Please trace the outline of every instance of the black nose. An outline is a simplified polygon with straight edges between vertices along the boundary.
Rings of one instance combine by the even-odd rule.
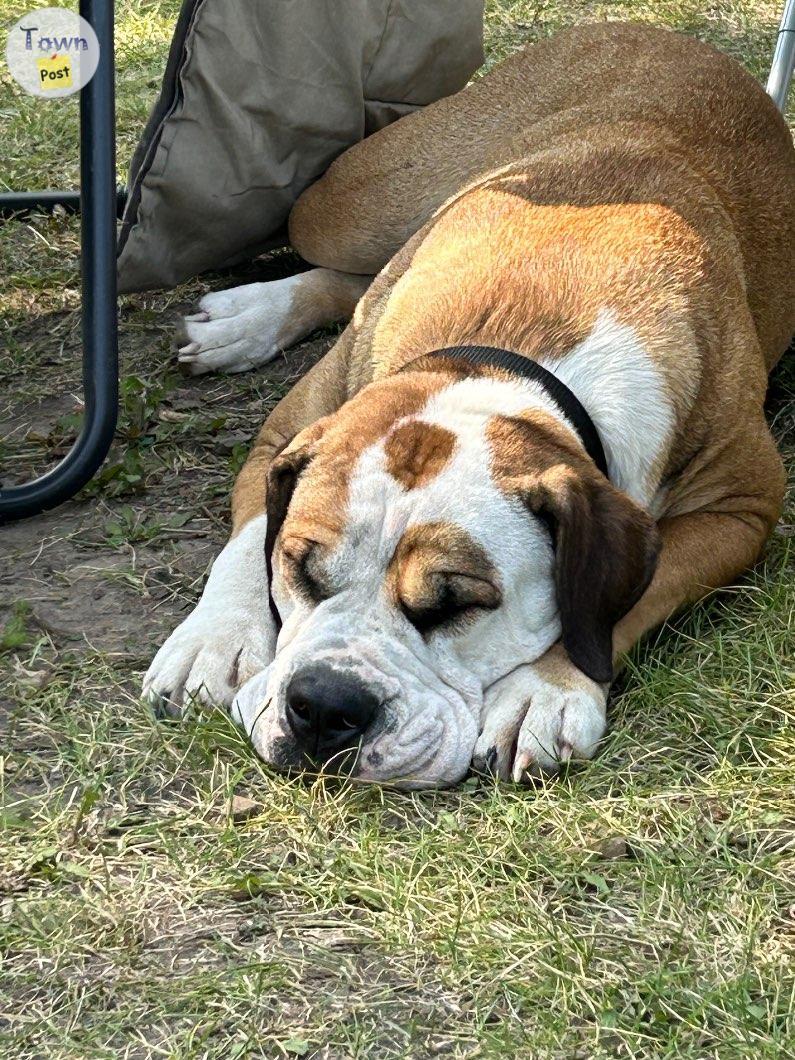
[[[290,680],[286,693],[286,717],[300,747],[316,761],[324,762],[339,752],[357,745],[362,735],[374,718],[379,705],[379,698],[354,675],[340,673],[327,664],[315,664],[296,673]]]

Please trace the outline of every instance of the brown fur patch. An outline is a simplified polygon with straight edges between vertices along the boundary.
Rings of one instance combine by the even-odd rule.
[[[285,534],[316,540],[331,549],[344,529],[349,480],[355,466],[364,450],[387,436],[395,423],[420,411],[432,395],[449,383],[451,375],[441,370],[389,378],[373,383],[348,401],[338,412],[324,419],[322,434],[317,440],[313,458],[298,482],[285,524]],[[429,450],[418,456],[413,468],[418,475],[422,474],[423,457],[429,461],[427,474],[435,462],[440,469],[444,445],[439,435],[435,435],[435,457]],[[396,462],[400,439],[392,450]],[[405,435],[402,442],[409,443]]]
[[[401,425],[390,435],[385,444],[388,472],[407,490],[423,486],[436,477],[448,462],[455,448],[456,440],[453,433],[438,425],[415,420]]]
[[[497,486],[507,492],[516,476],[533,472],[540,474],[568,470],[573,466],[584,471],[591,462],[578,440],[551,415],[541,410],[530,409],[518,417],[494,416],[487,425],[486,436],[492,454],[491,469]]]
[[[473,608],[493,609],[499,606],[502,596],[497,573],[486,552],[466,531],[452,523],[442,521],[411,526],[400,540],[387,575],[387,583],[394,601],[422,633],[453,620],[463,620]]]

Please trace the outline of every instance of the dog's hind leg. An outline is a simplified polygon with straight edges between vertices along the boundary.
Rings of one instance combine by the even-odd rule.
[[[349,148],[334,161],[323,176],[304,191],[293,207],[289,219],[289,238],[294,249],[309,263],[350,273],[374,275],[379,272],[446,202],[484,175],[511,160],[519,119],[526,116],[527,107],[516,103],[516,112],[504,102],[516,96],[514,81],[525,70],[526,62],[519,60],[458,92],[404,117]]]
[[[197,375],[213,371],[242,372],[266,363],[274,358],[278,352],[294,344],[318,328],[350,318],[358,301],[369,285],[372,276],[352,275],[328,268],[316,268],[280,280],[252,284],[208,294],[201,299],[196,313],[185,318],[184,331],[178,356],[180,365],[190,374]]]
[[[661,520],[659,524],[662,548],[654,578],[640,600],[618,624],[614,632],[614,653],[617,663],[645,633],[659,625],[684,606],[697,601],[713,590],[729,584],[751,567],[759,557],[779,514],[784,484],[784,471],[771,439],[769,454],[764,454],[760,460],[759,482],[749,489],[750,497],[735,496],[713,503],[708,509]]]
[[[215,371],[240,372],[265,363],[318,327],[349,318],[372,279],[449,198],[490,167],[495,153],[494,137],[480,135],[483,126],[493,130],[494,110],[489,92],[480,87],[440,101],[385,128],[344,152],[321,178],[304,191],[295,204],[288,220],[291,246],[316,269],[277,281],[250,285],[205,295],[196,314],[186,317],[178,360],[191,375]]]

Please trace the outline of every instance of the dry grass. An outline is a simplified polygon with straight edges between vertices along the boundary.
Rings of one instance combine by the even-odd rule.
[[[208,283],[201,281],[167,295],[130,296],[122,305],[123,410],[118,443],[103,475],[80,500],[36,521],[3,530],[0,605],[0,719],[7,751],[1,760],[0,1053],[10,1057],[522,1057],[777,1058],[795,1055],[795,739],[792,726],[795,642],[795,508],[790,504],[760,571],[673,624],[637,654],[613,702],[611,735],[599,759],[536,791],[468,782],[456,792],[409,796],[346,785],[289,782],[261,766],[221,714],[197,714],[182,725],[155,723],[136,697],[140,676],[157,642],[198,594],[203,573],[224,532],[228,489],[249,438],[292,377],[331,340],[321,335],[269,373],[186,382],[173,372],[168,354],[170,319]],[[0,250],[2,463],[19,479],[61,452],[74,428],[79,375],[77,227],[73,220],[36,218],[4,226]],[[676,26],[716,41],[763,76],[772,48],[778,4],[748,0],[618,3],[488,0],[490,62],[525,40],[585,18],[634,16]],[[3,150],[0,184],[44,186],[76,179],[76,105],[35,103],[2,81]],[[177,3],[119,2],[119,114],[121,171],[154,93]],[[770,408],[790,466],[795,466],[795,374],[790,363],[774,379]],[[284,256],[255,267],[273,276],[295,266]],[[18,5],[0,0],[3,22],[19,17]]]

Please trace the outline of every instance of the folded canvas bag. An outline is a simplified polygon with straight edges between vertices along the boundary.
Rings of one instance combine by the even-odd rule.
[[[185,0],[178,20],[161,92],[130,167],[128,198],[119,239],[119,285],[122,292],[172,286],[205,270],[233,265],[283,241],[284,224],[294,199],[347,147],[404,114],[460,89],[482,62],[482,0]]]

